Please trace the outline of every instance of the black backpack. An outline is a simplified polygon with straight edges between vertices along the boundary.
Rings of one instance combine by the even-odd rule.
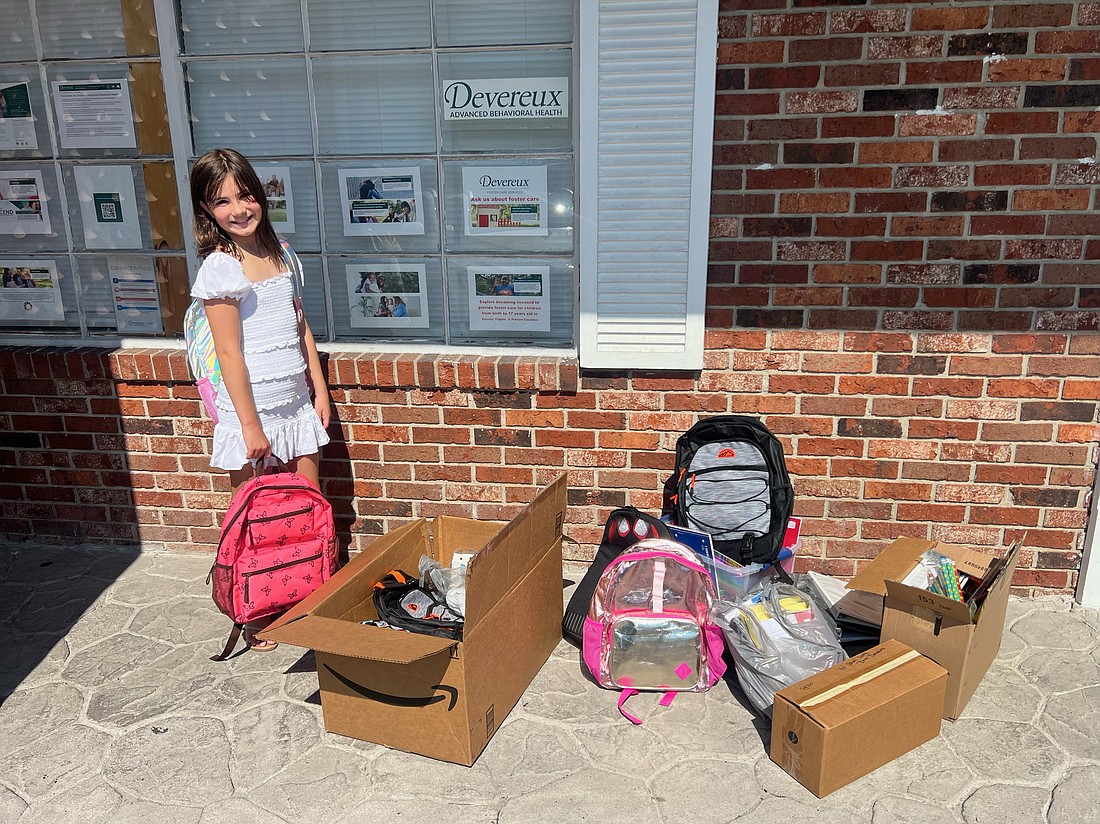
[[[668,528],[662,521],[631,506],[615,509],[608,517],[600,546],[591,565],[575,589],[565,610],[562,624],[563,636],[579,646],[583,644],[583,627],[598,581],[609,564],[625,550],[642,539],[658,537],[671,538]]]
[[[665,488],[671,493],[669,504],[677,525],[710,534],[714,550],[742,564],[776,562],[793,508],[793,489],[786,466],[782,445],[764,424],[753,418],[735,415],[723,415],[700,420],[677,440],[675,473]]]
[[[392,570],[373,586],[373,602],[380,621],[392,627],[418,633],[462,641],[464,619],[452,610],[421,585],[419,580],[400,570]]]

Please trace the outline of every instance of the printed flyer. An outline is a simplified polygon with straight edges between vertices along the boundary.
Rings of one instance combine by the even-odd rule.
[[[347,289],[350,313],[350,325],[354,328],[427,328],[429,324],[426,289],[425,266],[421,264],[371,264],[350,264],[346,266]]]
[[[62,147],[68,149],[91,148],[135,148],[137,144],[128,81],[124,78],[90,81],[54,81],[52,85],[57,119],[59,139]]]
[[[37,138],[34,126],[35,122],[30,101],[29,87],[27,83],[20,83],[10,85],[0,86],[0,149],[21,150],[34,150],[38,148]]]
[[[466,216],[464,231],[466,236],[489,235],[544,236],[548,234],[546,210],[547,202],[547,166],[469,166],[463,168],[463,187],[465,195]]]
[[[30,234],[51,234],[51,227],[41,171],[0,171],[0,233],[19,236]]]
[[[423,205],[420,172],[419,167],[403,168],[368,168],[339,170],[343,211],[343,230],[345,236],[396,235],[423,235],[425,231],[422,212]]]
[[[268,204],[268,217],[277,233],[294,234],[293,196],[291,187],[290,166],[256,165],[256,170],[260,178]]]
[[[64,320],[64,313],[55,261],[49,260],[0,260],[0,275],[2,283],[0,290],[0,320]]]
[[[470,331],[550,331],[550,320],[548,292],[550,271],[549,267],[515,267],[469,266],[467,270],[470,293]]]
[[[74,166],[73,172],[78,194],[85,244],[88,249],[138,249],[143,247],[133,178],[134,170],[129,166]]]
[[[107,259],[118,333],[137,333],[162,334],[163,327],[155,261],[150,255],[114,255]]]

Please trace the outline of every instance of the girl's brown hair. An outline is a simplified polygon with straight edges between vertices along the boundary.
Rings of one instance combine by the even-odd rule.
[[[194,232],[200,256],[206,256],[215,251],[227,252],[237,258],[241,257],[232,238],[226,234],[201,204],[214,202],[224,182],[229,176],[261,206],[261,219],[255,233],[258,244],[268,257],[277,260],[282,259],[282,247],[268,216],[268,202],[258,175],[247,159],[237,151],[229,148],[221,148],[208,151],[196,161],[191,171],[190,184],[193,213]]]

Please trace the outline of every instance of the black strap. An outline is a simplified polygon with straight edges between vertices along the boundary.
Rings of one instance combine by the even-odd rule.
[[[781,581],[786,584],[794,585],[794,581],[790,574],[783,568],[779,560],[777,559],[772,562],[772,566],[776,572],[780,580]]]
[[[217,655],[211,656],[210,660],[215,661],[224,661],[231,655],[243,631],[243,624],[234,623],[230,635],[222,652]]]

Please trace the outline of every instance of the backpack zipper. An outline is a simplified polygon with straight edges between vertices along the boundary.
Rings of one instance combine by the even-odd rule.
[[[297,510],[276,515],[251,518],[246,519],[246,524],[262,523],[281,520],[312,512],[314,506],[310,506]]]
[[[251,572],[241,573],[244,580],[244,599],[246,603],[250,601],[249,595],[250,577],[257,575],[271,573],[284,568],[308,563],[322,558],[324,554],[320,552],[312,556],[278,564],[274,566]]]

